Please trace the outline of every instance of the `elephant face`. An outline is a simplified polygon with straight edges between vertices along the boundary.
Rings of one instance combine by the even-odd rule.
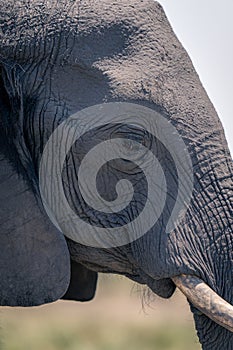
[[[171,297],[175,289],[176,275],[196,276],[229,303],[233,302],[232,287],[232,163],[221,124],[215,111],[204,90],[188,56],[173,32],[160,5],[152,0],[104,1],[44,2],[8,1],[1,5],[0,84],[1,142],[0,184],[1,204],[0,213],[2,252],[0,259],[1,283],[0,301],[2,305],[32,306],[60,299],[90,300],[94,296],[97,272],[119,273],[150,287],[152,291],[165,298]],[[198,309],[205,310],[189,297],[199,337],[205,349],[229,348],[233,340],[231,332],[212,321],[213,315],[204,316]],[[53,200],[57,182],[57,153],[46,152],[52,135],[59,129],[61,138],[55,144],[55,151],[68,143],[71,136],[66,130],[68,120],[75,123],[73,139],[64,156],[61,173],[64,199],[81,220],[73,235],[70,217],[59,200]],[[131,232],[139,232],[132,240],[128,224],[135,220],[146,207],[147,199],[151,192],[148,184],[147,169],[153,165],[150,155],[158,160],[153,169],[151,183],[157,183],[157,201],[144,223],[149,225],[145,233],[138,223]],[[96,196],[88,177],[96,163],[100,167],[96,174],[97,191],[104,202],[111,203],[133,189],[133,195],[124,207],[125,198],[118,202],[117,210],[101,211],[101,207],[91,208],[92,200]],[[99,239],[88,244],[74,236],[89,237],[92,227],[100,229],[116,229],[118,237],[128,238],[111,245]],[[60,223],[51,207],[45,205],[40,185],[40,174],[47,176],[48,167],[41,168],[41,163],[53,165],[49,179],[51,186],[48,196],[63,215]],[[78,176],[86,155],[104,141],[108,152],[96,151],[82,181],[87,186],[82,190]],[[166,229],[178,198],[182,198],[185,209],[175,226],[168,233]],[[177,149],[187,150],[192,172],[187,174],[185,158],[176,157]],[[164,182],[156,182],[158,177],[166,180],[166,193],[160,190]],[[121,151],[114,159],[110,153],[112,149]],[[103,122],[104,116],[111,114],[111,122]],[[179,193],[192,193],[187,201]],[[177,179],[182,169],[187,177]],[[157,215],[154,225],[147,223]],[[84,200],[86,195],[90,201],[87,206]],[[49,189],[46,181],[42,189]],[[163,211],[158,210],[163,201]],[[141,164],[147,164],[142,170]]]

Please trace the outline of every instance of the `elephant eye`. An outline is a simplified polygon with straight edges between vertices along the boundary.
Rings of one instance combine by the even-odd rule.
[[[140,161],[148,150],[145,145],[146,141],[143,133],[138,133],[140,134],[125,134],[120,136],[119,134],[118,138],[122,141],[120,141],[119,149],[123,159],[125,159],[125,161],[136,161],[136,162]]]
[[[117,127],[115,127],[111,134],[111,139],[113,142],[113,147],[118,147],[117,152],[119,156],[119,160],[111,162],[111,167],[128,174],[134,173],[136,170],[138,173],[138,166],[142,165],[147,157],[148,152],[150,148],[150,142],[151,144],[150,136],[144,129],[139,126],[138,127],[133,125],[122,124]],[[118,139],[117,143],[115,143],[114,139]]]
[[[132,153],[137,152],[139,150],[140,144],[140,143],[135,140],[129,139],[124,139],[123,141],[123,145],[126,151]]]

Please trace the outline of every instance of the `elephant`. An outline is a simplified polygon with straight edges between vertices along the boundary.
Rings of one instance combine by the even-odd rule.
[[[160,4],[152,0],[63,0],[59,1],[49,0],[7,0],[0,5],[0,194],[1,198],[0,215],[1,234],[0,279],[0,306],[35,306],[53,302],[59,299],[86,301],[94,298],[98,272],[120,274],[138,283],[148,286],[152,292],[164,298],[171,298],[177,286],[189,301],[199,339],[203,349],[233,349],[233,296],[232,289],[233,277],[232,234],[233,214],[233,167],[223,128],[215,110],[206,93],[187,53],[175,35]],[[191,197],[183,216],[174,228],[166,232],[164,223],[174,207],[173,197],[177,196],[175,179],[179,173],[172,160],[176,147],[172,145],[170,153],[166,153],[162,142],[151,146],[168,177],[167,183],[169,200],[165,199],[168,205],[153,226],[144,234],[131,241],[113,246],[96,246],[78,241],[52,219],[53,212],[49,215],[40,190],[40,172],[42,159],[46,158],[44,151],[54,131],[74,115],[83,117],[78,130],[86,127],[85,112],[94,106],[113,106],[126,106],[145,111],[163,117],[177,132],[188,152],[192,166],[192,180]],[[127,236],[127,231],[122,228],[144,208],[148,190],[146,183],[139,175],[139,166],[133,166],[127,157],[123,159],[109,160],[97,175],[99,182],[98,191],[108,202],[115,201],[118,182],[124,177],[132,182],[137,195],[132,207],[101,215],[84,204],[78,189],[78,169],[86,154],[101,141],[124,139],[125,147],[137,154],[136,142],[150,149],[150,136],[139,127],[123,124],[101,125],[80,136],[66,155],[62,174],[65,195],[71,207],[82,220],[98,227],[116,227]],[[150,120],[151,127],[156,129],[157,116]],[[76,230],[80,235],[89,233],[82,231],[82,225]],[[62,139],[58,148],[67,142]],[[134,175],[138,179],[133,183]],[[185,167],[186,161],[180,164]]]

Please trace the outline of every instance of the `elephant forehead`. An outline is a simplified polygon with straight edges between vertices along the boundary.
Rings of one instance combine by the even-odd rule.
[[[181,45],[175,36],[162,8],[156,1],[150,0],[100,0],[53,1],[37,0],[31,1],[23,0],[19,1],[11,0],[1,5],[0,16],[0,48],[3,58],[13,60],[23,66],[28,64],[39,65],[47,58],[49,66],[56,63],[61,66],[76,66],[87,69],[94,66],[110,79],[117,94],[124,95],[128,92],[132,99],[132,92],[142,90],[142,94],[150,94],[153,89],[157,91],[163,86],[166,75],[177,77],[181,70],[181,76],[194,71],[192,65]],[[163,102],[158,100],[157,104]]]
[[[77,35],[77,34],[84,35],[93,32],[93,28],[101,32],[101,28],[109,27],[115,24],[115,30],[125,28],[131,29],[130,33],[139,31],[143,25],[147,24],[147,32],[149,23],[160,27],[162,22],[164,22],[166,18],[161,6],[156,2],[152,0],[120,0],[116,1],[108,0],[85,0],[67,1],[43,0],[45,1],[34,0],[29,2],[26,0],[17,1],[11,0],[1,4],[0,17],[0,40],[2,48],[9,47],[13,47],[19,43],[21,50],[23,45],[28,46],[37,39],[43,40],[47,41],[64,33],[67,37],[67,33]],[[117,28],[117,24],[123,25]],[[128,35],[123,30],[123,34]]]
[[[93,74],[97,79],[100,87],[100,80],[106,82],[108,92],[111,91],[111,98],[130,100],[142,100],[151,101],[164,109],[184,136],[196,146],[198,138],[203,146],[203,141],[211,146],[213,142],[219,145],[224,136],[221,125],[218,120],[216,113],[205,92],[195,71],[190,59],[176,37],[161,6],[153,0],[78,0],[74,1],[36,0],[29,1],[23,0],[11,0],[2,3],[0,11],[0,45],[1,59],[9,71],[9,61],[17,62],[25,78],[28,66],[36,67],[34,75],[38,76],[36,70],[42,70],[51,67],[53,79],[60,75],[61,71],[66,73],[66,82],[70,78],[69,84],[74,80],[80,80],[81,70],[86,82],[90,81],[87,77]],[[90,88],[94,89],[94,85],[90,83]],[[96,96],[96,91],[91,96]],[[72,69],[76,65],[78,69]]]
[[[112,86],[116,93],[123,96],[128,92],[132,99],[132,92],[142,90],[143,94],[149,94],[154,87],[155,81],[159,82],[161,77],[165,77],[167,68],[169,76],[175,76],[178,70],[184,70],[187,65],[187,70],[194,70],[184,50],[176,38],[161,6],[153,0],[122,0],[114,1],[110,0],[58,1],[42,1],[37,0],[31,1],[23,0],[19,1],[11,0],[1,5],[0,18],[0,49],[5,59],[12,59],[27,71],[25,65],[30,64],[41,66],[41,62],[48,62],[47,66],[54,65],[65,67],[76,66],[89,70],[94,67],[103,73],[112,82]]]

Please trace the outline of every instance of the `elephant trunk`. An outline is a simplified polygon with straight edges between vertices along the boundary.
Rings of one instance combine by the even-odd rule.
[[[193,305],[198,309],[204,314],[216,323],[220,325],[233,333],[233,306],[227,302],[223,299],[217,294],[207,285],[200,279],[194,276],[190,275],[181,275],[171,278],[175,284]]]

